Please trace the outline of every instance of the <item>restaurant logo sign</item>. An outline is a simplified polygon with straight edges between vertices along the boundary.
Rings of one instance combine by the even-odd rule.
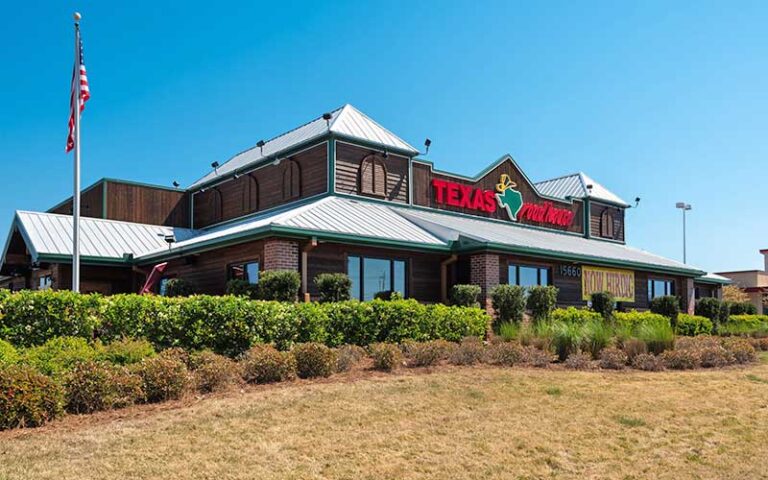
[[[528,220],[534,222],[566,227],[571,225],[575,214],[570,210],[556,207],[550,202],[535,203],[525,202],[522,193],[516,189],[517,185],[511,179],[508,174],[502,174],[496,186],[495,191],[476,188],[470,186],[435,178],[432,181],[435,203],[487,213],[495,213],[497,208],[503,208],[512,221]]]
[[[635,302],[635,291],[634,272],[626,270],[610,269],[584,266],[582,269],[582,299],[589,301],[593,293],[604,292],[610,292],[614,297],[616,301],[631,302]]]

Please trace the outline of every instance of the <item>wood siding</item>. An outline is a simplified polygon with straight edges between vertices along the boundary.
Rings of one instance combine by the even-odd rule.
[[[385,158],[381,152],[336,141],[335,186],[337,193],[371,196],[401,203],[408,203],[408,158],[390,153]],[[386,169],[386,186],[383,192],[370,193],[361,184],[361,174],[371,185],[373,180],[367,177],[373,172],[368,170],[361,172],[361,166],[364,159],[370,160],[371,156]]]
[[[208,189],[204,192],[194,194],[194,228],[200,228],[278,206],[282,204],[327,192],[328,161],[327,142],[325,142],[285,159],[278,165],[268,165]],[[295,196],[296,189],[300,190]]]
[[[163,225],[179,227],[189,227],[189,197],[185,192],[134,184],[107,181],[107,218],[115,220],[156,225]]]
[[[81,216],[96,218],[103,218],[104,214],[103,203],[103,183],[99,183],[92,188],[81,193]],[[72,200],[71,196],[68,200],[57,207],[48,211],[51,213],[66,215],[72,215]]]
[[[625,241],[625,212],[623,208],[602,204],[593,200],[590,203],[590,236],[597,237],[608,238],[623,242]],[[602,222],[603,213],[607,211],[613,218],[613,237],[608,237],[603,236]]]
[[[554,207],[570,210],[574,215],[572,224],[567,227],[559,227],[525,219],[521,219],[518,223],[532,225],[559,230],[564,230],[572,232],[583,233],[583,205],[581,201],[568,202],[540,197],[533,186],[526,180],[524,176],[510,160],[501,163],[476,182],[445,174],[434,172],[430,165],[417,162],[413,163],[413,197],[414,204],[442,210],[447,210],[471,215],[504,220],[510,220],[505,210],[497,207],[494,213],[490,213],[458,207],[436,202],[432,184],[432,179],[438,179],[484,190],[494,190],[502,174],[507,174],[516,185],[516,189],[523,195],[524,202],[541,203],[545,201],[552,202]]]

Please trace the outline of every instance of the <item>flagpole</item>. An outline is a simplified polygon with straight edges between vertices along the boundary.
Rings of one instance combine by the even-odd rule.
[[[79,22],[81,18],[80,13],[74,13],[75,43],[75,51],[74,98],[75,103],[74,110],[74,177],[73,208],[72,212],[73,218],[73,244],[72,267],[72,291],[76,292],[80,292],[80,251],[79,238],[80,208],[80,113],[81,92],[80,69],[80,37]]]

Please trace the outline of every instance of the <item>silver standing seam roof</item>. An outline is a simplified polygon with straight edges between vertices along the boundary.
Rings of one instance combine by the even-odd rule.
[[[351,105],[347,104],[342,107],[330,112],[331,118],[327,121],[321,117],[315,119],[297,128],[265,142],[262,148],[253,147],[236,155],[188,187],[188,189],[193,190],[211,181],[233,174],[238,170],[253,166],[266,159],[270,159],[292,148],[331,133],[402,151],[408,152],[415,155],[420,152],[400,138]]]
[[[286,234],[313,237],[323,240],[374,244],[404,248],[450,252],[454,250],[488,248],[549,258],[572,259],[598,265],[626,265],[654,270],[667,270],[698,276],[706,274],[701,269],[625,245],[543,230],[500,221],[439,212],[418,207],[400,206],[372,200],[342,196],[323,196],[291,208],[278,209],[203,230],[192,230],[82,217],[82,255],[94,261],[126,260],[125,255],[130,254],[135,262],[144,264],[215,248],[233,242],[244,241],[261,236]],[[34,258],[49,256],[71,256],[71,216],[31,212],[18,212],[14,224],[22,233]],[[172,232],[178,240],[169,247],[162,237]]]
[[[534,184],[537,190],[542,194],[559,198],[565,199],[569,197],[576,198],[590,198],[607,201],[615,204],[627,207],[629,205],[617,195],[582,172],[564,176],[538,182]],[[591,191],[587,186],[592,185]]]

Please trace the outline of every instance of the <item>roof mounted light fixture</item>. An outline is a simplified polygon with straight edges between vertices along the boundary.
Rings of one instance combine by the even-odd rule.
[[[385,159],[389,157],[389,153],[388,153],[387,149],[384,149],[383,154],[383,156]]]
[[[326,121],[326,125],[328,126],[330,125],[330,121],[332,118],[332,114],[327,112],[322,115],[322,118]]]
[[[265,144],[265,141],[263,140],[259,140],[256,145],[260,150],[260,154],[263,154],[263,148]]]
[[[633,208],[637,208],[638,207],[641,200],[641,199],[639,196],[635,198],[635,204]]]
[[[241,174],[236,171],[235,170],[233,177],[235,179],[236,179],[240,178]]]
[[[215,161],[211,163],[211,167],[213,168],[215,173],[218,174],[217,170],[220,165],[218,161]]]
[[[432,141],[428,138],[426,138],[424,144],[426,149],[424,155],[427,155],[429,151],[430,145],[431,147]]]
[[[164,240],[168,245],[170,251],[172,244],[176,242],[176,240],[175,236],[172,231],[171,233],[158,233],[158,236],[163,237]]]
[[[588,191],[588,194],[591,194],[593,188],[593,184],[587,184],[586,187]]]
[[[173,187],[175,188],[179,188],[180,186],[179,182],[174,180],[172,183]]]

